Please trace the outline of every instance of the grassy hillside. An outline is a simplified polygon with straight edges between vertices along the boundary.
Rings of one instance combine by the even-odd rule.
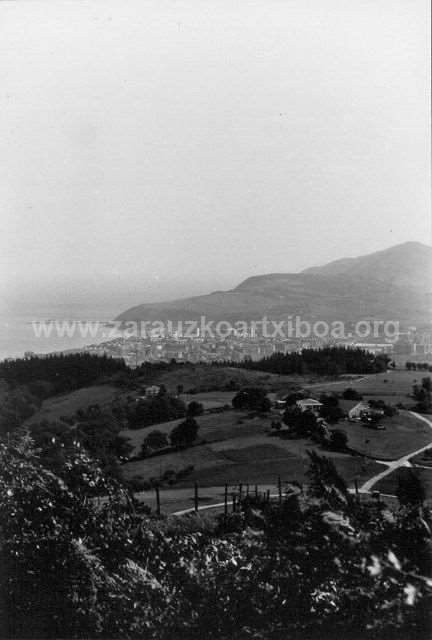
[[[360,376],[351,380],[345,387],[343,382],[334,381],[326,382],[319,382],[314,386],[313,391],[318,394],[320,391],[331,392],[329,391],[340,392],[348,386],[353,388],[363,395],[365,399],[380,398],[391,404],[396,404],[400,402],[409,405],[414,403],[410,396],[412,392],[412,386],[423,377],[429,374],[417,371],[408,371],[400,369],[396,369],[381,373],[364,376]]]
[[[169,469],[177,471],[190,465],[194,465],[194,472],[178,486],[191,485],[196,479],[204,486],[213,486],[227,482],[264,483],[274,482],[278,474],[285,479],[304,480],[303,469],[307,456],[306,451],[318,447],[312,441],[303,439],[287,439],[277,436],[271,431],[270,424],[274,416],[249,418],[246,412],[228,411],[222,414],[204,415],[197,418],[200,428],[197,444],[191,448],[128,463],[122,467],[125,477],[141,476],[145,480],[162,476]],[[360,452],[372,457],[387,459],[395,459],[431,441],[431,432],[424,423],[404,411],[398,416],[385,419],[386,431],[376,431],[355,423],[341,423],[337,426],[346,431],[349,437],[349,445]],[[377,465],[346,454],[326,451],[335,461],[343,476],[349,481],[353,481],[354,477],[363,478],[373,473]],[[133,440],[137,452],[149,429],[122,432]],[[157,429],[169,433],[177,421],[158,425]]]
[[[381,421],[386,429],[381,431],[366,427],[359,423],[348,422],[338,425],[345,430],[348,436],[348,446],[356,451],[377,459],[386,460],[395,460],[432,441],[432,430],[422,421],[405,411],[401,411],[399,415],[385,418]]]
[[[98,404],[102,406],[111,402],[123,393],[116,386],[108,385],[95,385],[49,398],[44,401],[40,409],[27,420],[26,424],[36,423],[44,420],[53,421],[61,418],[61,416],[72,416],[78,409],[85,408],[93,404]]]
[[[318,377],[284,376],[239,368],[184,364],[173,370],[159,373],[156,379],[158,384],[164,384],[169,392],[176,392],[178,385],[182,385],[185,392],[194,388],[197,392],[220,391],[230,389],[232,384],[237,389],[243,386],[261,386],[270,392],[285,388],[289,389],[296,388],[320,379]]]

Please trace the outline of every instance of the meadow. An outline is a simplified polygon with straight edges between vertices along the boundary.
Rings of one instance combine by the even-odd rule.
[[[432,431],[425,423],[406,411],[401,411],[398,415],[383,418],[381,422],[385,429],[379,430],[366,426],[361,423],[344,421],[336,425],[348,434],[348,447],[366,456],[384,460],[395,460],[429,443],[432,439]]]
[[[43,401],[41,408],[30,417],[26,422],[26,424],[36,423],[44,420],[51,421],[59,420],[62,416],[72,416],[78,409],[85,408],[93,404],[98,404],[102,406],[110,403],[125,393],[113,385],[105,384],[107,385],[97,385],[86,387],[67,393],[51,397]]]
[[[386,372],[359,377],[344,386],[339,382],[318,382],[312,389],[316,394],[321,391],[330,392],[340,392],[348,386],[356,390],[367,399],[380,397],[379,398],[390,404],[394,404],[400,403],[408,405],[414,404],[411,396],[413,384],[420,383],[422,377],[429,375],[427,372],[417,371],[409,371],[402,369],[390,369]]]

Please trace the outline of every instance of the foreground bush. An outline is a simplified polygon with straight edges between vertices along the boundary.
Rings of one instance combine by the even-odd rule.
[[[0,604],[1,636],[11,638],[132,638],[165,640],[203,638],[229,640],[233,638],[293,639],[336,638],[428,638],[431,589],[431,514],[420,505],[411,502],[394,513],[383,503],[360,504],[352,497],[330,461],[311,453],[309,494],[303,498],[295,485],[281,504],[245,498],[238,512],[212,523],[198,517],[168,520],[154,519],[122,488],[104,477],[99,467],[81,452],[70,451],[62,480],[43,468],[30,444],[26,443],[0,448],[0,529],[1,595]]]

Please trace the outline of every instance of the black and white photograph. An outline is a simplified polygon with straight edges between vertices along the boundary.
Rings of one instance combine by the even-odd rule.
[[[431,4],[426,0],[0,0],[0,640],[432,640],[432,224],[431,201]]]

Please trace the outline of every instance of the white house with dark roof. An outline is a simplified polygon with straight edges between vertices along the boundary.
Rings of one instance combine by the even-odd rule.
[[[306,411],[310,411],[315,414],[319,415],[320,410],[323,405],[322,403],[312,398],[308,398],[306,399],[301,399],[296,402],[297,407],[303,412]]]
[[[367,416],[375,414],[383,415],[383,410],[379,408],[377,409],[370,406],[368,402],[362,401],[357,404],[348,412],[348,416],[350,420],[361,420],[363,416]]]

